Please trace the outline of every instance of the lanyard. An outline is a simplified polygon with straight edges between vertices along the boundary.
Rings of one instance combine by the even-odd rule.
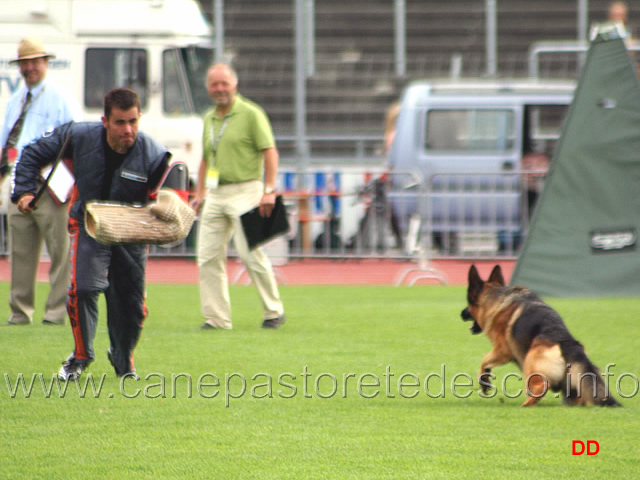
[[[225,130],[231,118],[231,115],[227,115],[224,120],[223,124],[221,126],[217,136],[214,136],[214,125],[212,121],[210,136],[212,143],[213,157],[214,167],[216,162],[216,156],[218,145]]]

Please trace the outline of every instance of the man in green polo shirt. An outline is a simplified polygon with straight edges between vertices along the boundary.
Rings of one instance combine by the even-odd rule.
[[[231,309],[226,268],[228,243],[233,235],[236,250],[258,290],[263,308],[262,328],[278,328],[285,322],[285,315],[271,263],[260,248],[249,250],[239,216],[257,206],[263,216],[269,216],[275,204],[275,188],[279,157],[269,120],[262,108],[237,93],[237,75],[231,67],[225,64],[214,64],[207,70],[206,87],[215,105],[205,114],[203,133],[203,156],[199,170],[197,189],[192,205],[197,212],[204,203],[200,217],[197,251],[200,280],[201,309],[205,320],[200,329],[232,329]]]

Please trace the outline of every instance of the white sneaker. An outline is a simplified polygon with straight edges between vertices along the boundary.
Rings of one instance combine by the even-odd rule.
[[[65,381],[70,381],[77,380],[81,375],[84,370],[89,364],[85,362],[80,362],[75,359],[72,353],[63,363],[58,373],[59,379]]]

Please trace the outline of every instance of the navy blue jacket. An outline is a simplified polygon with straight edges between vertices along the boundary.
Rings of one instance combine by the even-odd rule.
[[[152,185],[148,182],[161,167],[164,172],[172,155],[163,147],[150,137],[141,132],[119,168],[114,172],[108,198],[100,198],[105,178],[106,162],[105,157],[106,139],[104,127],[101,122],[69,122],[47,133],[37,141],[24,148],[13,173],[11,199],[15,204],[23,194],[37,192],[40,171],[43,167],[54,162],[68,134],[72,137],[62,157],[72,159],[73,171],[76,182],[77,195],[72,196],[75,200],[70,210],[70,217],[83,220],[85,203],[92,200],[107,200],[133,204],[145,204],[149,199],[149,194],[158,185]]]

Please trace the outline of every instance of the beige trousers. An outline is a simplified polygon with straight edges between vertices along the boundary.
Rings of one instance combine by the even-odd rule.
[[[215,189],[209,190],[200,216],[197,251],[200,280],[200,291],[202,315],[211,324],[220,328],[230,329],[232,324],[227,271],[227,252],[229,242],[232,236],[236,250],[258,291],[263,309],[263,319],[275,318],[284,312],[272,266],[270,261],[260,248],[249,251],[239,216],[258,205],[263,193],[263,184],[259,180],[243,183],[222,185]]]
[[[49,280],[50,288],[44,311],[43,319],[62,324],[66,317],[67,290],[70,282],[70,241],[67,227],[68,219],[68,204],[56,206],[49,193],[44,193],[38,203],[37,209],[28,215],[21,214],[13,203],[8,206],[8,217],[11,276],[10,302],[11,314],[9,321],[13,323],[32,323],[33,319],[36,281],[43,239],[50,257]]]

